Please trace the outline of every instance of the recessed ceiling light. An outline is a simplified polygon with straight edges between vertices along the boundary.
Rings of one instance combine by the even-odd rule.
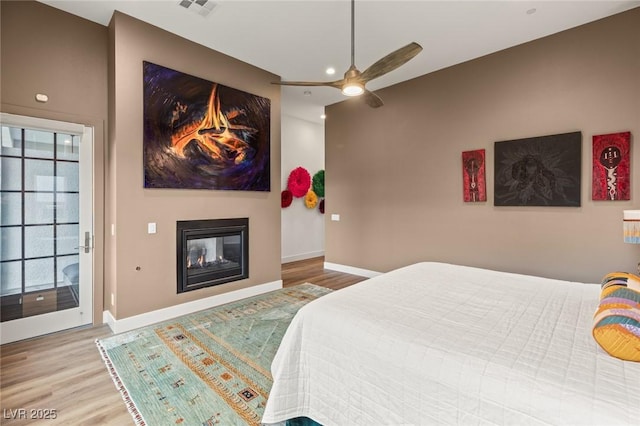
[[[334,69],[336,68],[330,67],[326,69],[326,74],[331,75],[335,74],[336,70]]]
[[[526,14],[531,15],[535,13],[536,13],[537,9],[535,8],[531,8],[526,11]]]

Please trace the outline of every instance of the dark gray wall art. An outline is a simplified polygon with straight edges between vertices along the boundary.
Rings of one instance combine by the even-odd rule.
[[[494,206],[553,206],[576,207],[581,205],[581,153],[582,137],[581,132],[568,133],[506,141],[495,142],[495,153]]]

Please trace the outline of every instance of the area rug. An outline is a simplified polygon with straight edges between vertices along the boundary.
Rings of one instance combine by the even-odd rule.
[[[283,336],[295,313],[307,303],[330,292],[330,289],[308,283],[270,292],[99,340],[96,343],[111,375],[137,425],[259,425],[272,383],[270,365]]]

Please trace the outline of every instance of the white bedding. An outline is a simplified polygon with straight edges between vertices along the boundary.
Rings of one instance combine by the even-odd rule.
[[[575,283],[438,263],[420,263],[393,271],[327,295],[303,307],[294,318],[272,363],[273,384],[263,418],[263,423],[273,423],[304,415],[324,425],[540,424],[555,425],[640,425],[640,364],[616,359],[601,351],[591,334],[593,312],[597,309],[600,287],[595,284]]]

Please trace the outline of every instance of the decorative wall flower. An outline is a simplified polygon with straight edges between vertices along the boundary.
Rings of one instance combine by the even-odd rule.
[[[313,190],[309,190],[306,195],[304,201],[305,205],[308,209],[312,209],[315,208],[318,202],[318,198],[316,194],[315,194]]]
[[[291,205],[293,197],[291,191],[284,189],[281,193],[281,207],[284,208],[288,207]]]
[[[324,197],[325,193],[325,183],[324,185],[325,177],[325,170],[321,170],[314,174],[312,184],[313,191],[315,192],[318,197]]]
[[[293,196],[298,198],[302,197],[306,195],[311,185],[311,178],[307,170],[302,167],[296,167],[290,174],[288,180],[288,188],[291,192]]]
[[[322,199],[319,204],[319,210],[321,214],[324,214],[325,212],[325,201],[326,200]]]

